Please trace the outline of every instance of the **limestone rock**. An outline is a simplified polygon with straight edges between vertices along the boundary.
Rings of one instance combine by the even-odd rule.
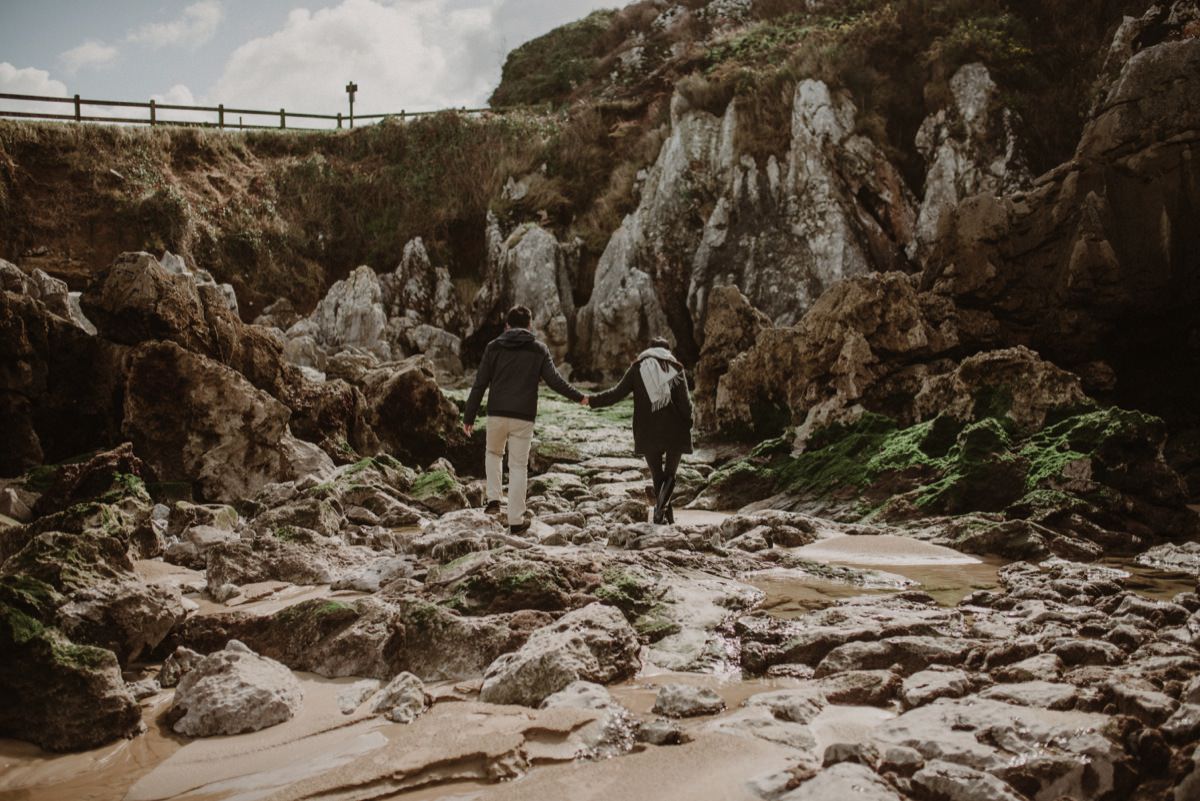
[[[160,686],[169,688],[177,686],[181,678],[198,664],[203,659],[203,655],[191,649],[179,645],[164,662],[157,679]]]
[[[383,305],[383,290],[378,275],[369,267],[364,265],[357,268],[346,278],[335,282],[313,312],[311,318],[315,324],[319,344],[335,352],[341,348],[358,347],[377,354],[382,358],[390,358],[391,354],[382,336],[388,320]]]
[[[952,668],[950,669],[926,669],[909,676],[904,680],[901,692],[901,699],[906,709],[916,707],[943,697],[954,698],[961,697],[969,692],[973,683],[971,676],[964,671]]]
[[[417,237],[405,244],[401,260],[394,272],[380,276],[384,308],[388,318],[411,317],[419,322],[455,334],[463,334],[464,314],[448,270],[443,266],[433,266],[421,238]]]
[[[951,801],[1021,801],[1025,797],[994,776],[963,765],[941,760],[932,760],[914,774],[913,783],[933,796]]]
[[[949,82],[951,97],[947,107],[926,118],[917,133],[916,144],[926,162],[925,193],[918,213],[916,246],[927,247],[937,239],[941,222],[963,198],[984,192],[996,195],[1006,195],[1026,188],[1033,179],[1023,157],[1017,130],[1019,122],[1013,112],[1000,104],[998,89],[985,65],[976,62],[960,67]]]
[[[371,707],[373,713],[386,715],[392,721],[398,723],[410,723],[429,707],[430,700],[420,679],[408,672],[402,672],[377,693]]]
[[[869,768],[852,762],[841,762],[821,771],[792,790],[778,797],[779,801],[825,801],[829,799],[854,799],[858,801],[903,801],[903,797]]]
[[[691,717],[718,713],[725,708],[725,703],[718,694],[708,689],[682,684],[665,684],[659,690],[652,711],[673,718]]]
[[[161,481],[192,481],[205,498],[224,501],[248,497],[269,482],[297,477],[297,467],[289,460],[293,453],[286,446],[292,439],[288,430],[289,409],[268,394],[252,386],[244,377],[220,364],[170,342],[143,344],[132,355],[126,386],[123,433],[132,440],[135,450],[150,464]]]
[[[738,355],[753,346],[761,330],[769,325],[769,318],[751,305],[748,299],[735,286],[716,286],[710,291],[704,329],[704,342],[696,372],[695,403],[695,425],[700,431],[712,430],[716,427],[715,412],[716,396],[721,377],[728,369],[731,361]]]
[[[1113,789],[1114,767],[1127,759],[1122,746],[1102,734],[1109,719],[1105,715],[1037,709],[970,697],[953,701],[944,699],[909,711],[877,727],[870,736],[877,747],[901,746],[916,749],[927,760],[943,760],[965,765],[1011,784],[1019,784],[1027,795],[1035,797],[1043,792],[1079,797],[1102,796]]]
[[[514,305],[526,305],[533,314],[533,327],[541,336],[560,366],[566,358],[575,321],[575,308],[572,291],[573,279],[577,270],[579,242],[561,244],[550,232],[535,224],[520,226],[505,239],[495,218],[489,215],[487,237],[494,244],[489,253],[484,282],[473,303],[473,333],[477,339],[494,335],[502,324],[504,312]]]
[[[480,695],[482,701],[493,703],[510,703],[535,706],[548,696],[579,680],[606,683],[632,675],[639,667],[637,636],[635,632],[615,608],[596,603],[568,613],[552,625],[536,630],[519,650],[501,657],[488,667]]]
[[[0,475],[15,476],[34,466],[61,461],[79,454],[110,447],[120,441],[121,389],[125,348],[91,335],[47,308],[41,301],[23,293],[0,291],[0,358],[6,366],[0,377],[0,416],[5,422],[0,428]]]
[[[231,640],[225,649],[208,655],[180,679],[168,717],[175,732],[193,737],[236,734],[263,729],[289,720],[299,711],[304,694],[290,670],[273,660],[259,656],[237,640]]]

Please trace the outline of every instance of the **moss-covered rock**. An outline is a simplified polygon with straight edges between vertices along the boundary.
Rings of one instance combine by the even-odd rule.
[[[985,512],[1001,512],[1006,519],[1032,521],[1051,530],[1098,543],[1107,549],[1129,549],[1152,537],[1182,536],[1196,530],[1196,516],[1187,509],[1184,482],[1163,460],[1162,449],[1166,434],[1163,421],[1139,412],[1107,408],[1082,411],[1025,436],[1009,417],[988,417],[965,425],[947,414],[907,428],[879,415],[865,414],[853,423],[833,424],[810,435],[805,452],[791,455],[784,439],[765,442],[747,457],[715,472],[705,493],[725,509],[782,493],[781,506],[836,508],[841,515],[854,518],[872,515],[894,520]],[[1087,556],[1089,547],[1067,549],[1077,556]],[[974,542],[996,542],[991,534]]]
[[[0,735],[31,741],[49,750],[60,751],[92,748],[137,732],[141,719],[140,708],[125,687],[115,655],[109,650],[74,644],[56,629],[45,627],[40,621],[18,608],[0,600],[0,674]]]

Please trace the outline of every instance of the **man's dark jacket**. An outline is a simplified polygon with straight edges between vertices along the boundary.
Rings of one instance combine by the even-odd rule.
[[[511,329],[489,343],[485,351],[465,409],[465,424],[474,424],[485,390],[489,389],[487,415],[535,421],[537,410],[539,381],[543,380],[558,393],[576,402],[582,400],[583,394],[570,385],[557,370],[547,347],[536,339],[532,332],[526,329]]]

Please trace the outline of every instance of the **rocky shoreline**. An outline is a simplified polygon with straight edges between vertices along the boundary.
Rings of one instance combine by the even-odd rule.
[[[478,276],[453,275],[414,237],[392,273],[361,266],[332,283],[307,313],[281,297],[246,323],[233,287],[166,249],[124,252],[75,290],[30,263],[0,265],[0,738],[0,793],[51,799],[586,798],[926,801],[1193,801],[1200,793],[1200,423],[1195,410],[1197,253],[1200,9],[1183,0],[1124,20],[1107,54],[1075,154],[1056,170],[1033,177],[1021,150],[1019,121],[984,65],[967,62],[946,77],[945,107],[924,119],[917,142],[927,169],[920,200],[889,152],[865,134],[849,92],[812,77],[789,86],[787,153],[761,160],[736,150],[750,118],[735,99],[716,115],[682,87],[669,98],[658,159],[637,177],[638,199],[594,265],[542,224],[491,214],[478,244]],[[531,460],[531,528],[518,535],[482,509],[482,435],[460,429],[464,369],[494,330],[497,310],[523,302],[556,358],[591,379],[619,371],[650,335],[669,331],[693,372],[702,448],[680,469],[677,525],[648,524],[645,465],[632,455],[629,406],[593,411],[544,395]],[[504,199],[516,202],[539,183],[530,174],[509,180]]]
[[[898,528],[835,521],[796,512],[685,513],[677,526],[646,525],[641,472],[630,458],[620,408],[610,418],[546,398],[542,441],[554,443],[538,461],[534,528],[518,539],[469,504],[479,487],[444,471],[457,492],[440,493],[438,511],[412,497],[413,471],[381,458],[337,468],[329,478],[267,485],[249,505],[153,504],[135,490],[91,502],[93,515],[52,517],[4,566],[6,621],[34,619],[19,606],[44,586],[59,605],[18,659],[29,682],[20,708],[5,708],[8,730],[35,733],[48,748],[87,748],[113,736],[162,737],[153,731],[233,734],[249,743],[323,708],[326,722],[266,754],[299,753],[310,746],[337,757],[279,780],[274,756],[243,760],[200,787],[174,784],[207,749],[202,738],[126,776],[125,788],[109,797],[157,798],[155,786],[232,799],[266,781],[277,798],[310,798],[335,789],[353,798],[440,784],[499,798],[528,782],[532,794],[557,763],[608,776],[627,758],[664,766],[719,747],[744,756],[744,764],[723,763],[722,784],[744,798],[820,798],[866,784],[883,799],[990,791],[1003,798],[1188,798],[1200,725],[1200,595],[1183,591],[1166,601],[1129,590],[1123,570],[1054,558],[989,568],[996,580],[945,605],[895,571],[907,563],[970,562],[972,558],[914,540]],[[769,606],[771,582],[843,586],[845,598],[826,598],[780,617]],[[75,664],[47,659],[30,671],[37,642],[62,655],[66,636],[110,647],[76,646]],[[1143,561],[1162,563],[1200,575],[1188,548],[1156,548]],[[87,550],[90,575],[48,568],[80,562],[49,560],[68,545]],[[491,733],[482,740],[444,742],[446,728],[461,729],[470,719]],[[54,759],[25,757],[10,763],[47,782]],[[438,742],[398,762],[411,727]],[[711,466],[700,459],[687,464],[688,495],[697,494]],[[385,526],[365,522],[398,510],[403,502],[411,517]],[[63,682],[43,706],[33,704],[51,675]],[[114,543],[127,543],[144,558],[133,562]],[[70,683],[83,673],[90,694]],[[188,701],[200,686],[203,708]],[[52,780],[38,790],[55,798]],[[487,790],[500,777],[517,781]]]

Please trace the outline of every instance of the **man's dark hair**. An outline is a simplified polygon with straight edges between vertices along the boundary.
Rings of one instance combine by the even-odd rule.
[[[507,325],[512,328],[521,328],[526,329],[530,328],[532,319],[532,314],[530,309],[524,306],[514,306],[508,311],[506,319]]]
[[[670,343],[666,338],[660,337],[656,337],[649,342],[649,347],[654,348],[661,348],[670,349]]]

